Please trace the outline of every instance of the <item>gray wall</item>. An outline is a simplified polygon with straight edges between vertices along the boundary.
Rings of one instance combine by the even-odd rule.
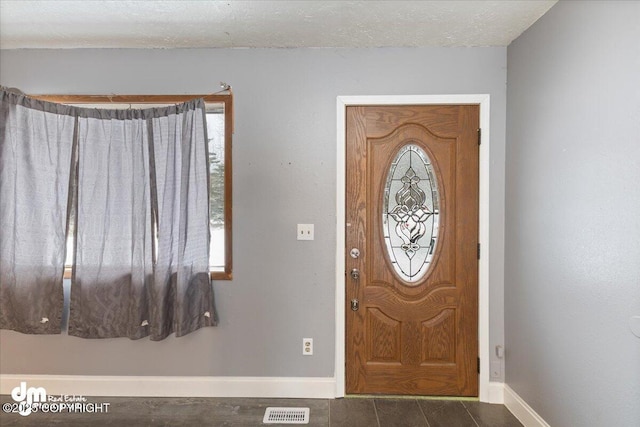
[[[28,336],[8,331],[1,331],[0,372],[7,374],[299,376],[331,377],[334,372],[335,316],[334,312],[335,276],[336,95],[448,94],[487,93],[491,94],[491,252],[491,346],[503,343],[503,304],[504,156],[506,105],[506,48],[428,48],[424,49],[154,50],[30,50],[0,52],[0,80],[3,85],[17,87],[28,93],[110,94],[209,93],[218,90],[218,81],[229,82],[234,88],[236,127],[233,152],[234,280],[214,283],[221,320],[220,326],[159,342],[118,339],[88,341],[66,336]],[[316,241],[296,242],[296,223],[315,223]],[[301,338],[314,337],[314,357],[302,357]]]
[[[640,2],[561,1],[508,47],[508,77],[505,298],[506,352],[506,382],[553,427],[594,426],[640,426],[640,340],[630,332],[629,317],[640,314],[640,65]]]

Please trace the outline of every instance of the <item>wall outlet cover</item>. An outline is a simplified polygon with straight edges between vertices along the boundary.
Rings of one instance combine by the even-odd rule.
[[[297,240],[314,240],[314,224],[297,224]]]
[[[303,355],[308,356],[314,355],[313,354],[313,339],[311,338],[303,338]]]

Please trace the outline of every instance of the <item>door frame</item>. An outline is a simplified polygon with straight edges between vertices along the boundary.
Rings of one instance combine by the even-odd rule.
[[[345,361],[346,336],[345,330],[345,251],[346,209],[345,205],[346,189],[346,107],[351,106],[461,104],[472,104],[479,105],[480,113],[480,126],[482,130],[482,142],[480,146],[479,173],[479,241],[482,247],[482,254],[479,261],[478,335],[480,364],[479,385],[479,401],[484,402],[492,402],[489,380],[490,365],[489,338],[489,262],[490,258],[489,223],[490,122],[490,94],[485,94],[455,95],[337,96],[337,136],[336,189],[336,291],[335,312],[336,316],[335,368],[336,397],[344,397],[346,380]]]

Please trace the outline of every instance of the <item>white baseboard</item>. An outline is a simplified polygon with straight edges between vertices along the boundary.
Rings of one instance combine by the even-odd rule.
[[[488,393],[488,398],[487,403],[496,404],[504,404],[504,383],[493,382],[489,382]]]
[[[11,390],[24,381],[27,387],[43,387],[48,395],[105,396],[154,397],[247,397],[270,398],[335,398],[336,388],[335,378],[313,377],[206,377],[108,376],[44,375],[0,375],[0,394],[11,394]]]
[[[515,391],[505,384],[504,387],[504,404],[525,427],[550,427],[548,423],[519,396]]]

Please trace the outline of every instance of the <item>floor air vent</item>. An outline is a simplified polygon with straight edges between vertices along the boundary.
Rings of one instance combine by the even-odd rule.
[[[275,407],[267,407],[265,413],[263,420],[263,424],[309,424],[309,415],[310,411],[309,408],[297,408]]]

